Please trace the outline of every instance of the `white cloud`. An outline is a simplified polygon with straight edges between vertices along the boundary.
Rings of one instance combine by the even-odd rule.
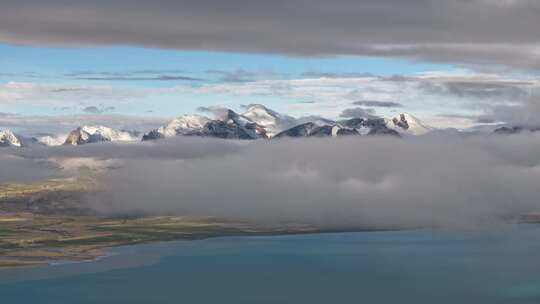
[[[0,84],[0,104],[5,103],[21,103],[41,105],[60,106],[79,105],[87,101],[93,101],[97,100],[111,102],[121,102],[129,100],[131,98],[138,98],[148,96],[153,92],[152,89],[127,87],[97,86],[80,86],[57,84],[43,84],[23,82],[9,82],[4,84]]]

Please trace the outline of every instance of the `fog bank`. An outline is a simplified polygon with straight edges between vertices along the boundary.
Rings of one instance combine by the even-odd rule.
[[[203,141],[211,151],[203,153],[197,158],[179,157],[175,159],[153,158],[124,159],[122,166],[107,173],[103,181],[108,190],[94,200],[99,207],[110,212],[126,212],[141,211],[154,214],[169,213],[208,215],[251,220],[259,222],[298,222],[337,227],[362,226],[456,226],[498,221],[504,218],[540,209],[538,182],[540,178],[540,138],[535,136],[452,139],[413,138],[407,139],[354,137],[331,139],[289,140],[251,143],[232,153],[214,153],[230,143],[222,141]],[[182,145],[177,145],[177,150],[189,149]]]
[[[281,140],[248,142],[182,137],[147,143],[121,144],[93,144],[75,147],[4,149],[0,159],[0,182],[17,181],[73,173],[80,167],[99,168],[98,178],[104,191],[89,195],[87,203],[106,214],[172,214],[213,216],[253,221],[261,223],[296,222],[336,228],[355,227],[467,226],[495,222],[529,212],[540,211],[540,136],[531,134],[517,136],[461,137],[413,137],[409,138],[359,137]]]

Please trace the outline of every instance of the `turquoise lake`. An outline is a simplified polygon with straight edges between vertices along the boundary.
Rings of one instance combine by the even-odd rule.
[[[43,303],[47,304],[112,303],[332,303],[540,303],[540,225],[500,226],[470,230],[424,230],[389,232],[367,232],[265,237],[235,237],[139,245],[112,249],[110,256],[91,262],[53,265],[49,267],[0,270],[0,291],[1,303]]]

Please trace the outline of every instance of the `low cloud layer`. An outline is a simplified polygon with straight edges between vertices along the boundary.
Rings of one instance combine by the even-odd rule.
[[[16,155],[16,151],[8,148],[0,148],[0,185],[4,183],[14,183],[31,182],[50,178],[59,177],[63,174],[60,169],[52,163],[41,159],[30,158],[26,158]]]
[[[108,167],[101,179],[105,191],[89,198],[88,203],[101,212],[118,214],[131,213],[209,215],[267,223],[286,222],[300,222],[335,228],[356,227],[465,226],[501,221],[505,218],[540,210],[538,181],[540,177],[540,137],[533,135],[453,138],[430,137],[405,139],[358,137],[330,139],[288,140],[252,143],[194,138],[178,138],[150,143],[128,144],[99,144],[76,147],[62,147],[47,149],[30,149],[17,152],[18,158],[34,163],[38,160],[54,160],[55,164],[67,163],[59,160],[75,159],[83,165],[85,159],[92,159],[90,165],[102,160]],[[30,167],[18,166],[19,171],[32,171]]]
[[[536,32],[540,25],[540,4],[534,0],[459,0],[455,1],[437,0],[363,0],[315,1],[297,0],[259,1],[235,0],[223,2],[211,0],[198,0],[136,2],[125,0],[112,1],[99,0],[91,2],[54,0],[45,2],[36,0],[7,0],[2,2],[0,12],[0,41],[36,45],[130,45],[191,50],[211,50],[270,53],[309,56],[348,55],[403,56],[422,60],[471,64],[496,64],[536,70],[540,69],[538,47],[540,40]]]
[[[110,190],[97,200],[117,211],[143,211],[153,213],[182,213],[219,216],[260,221],[293,221],[328,226],[363,226],[468,225],[482,222],[499,221],[503,217],[540,210],[538,182],[540,175],[540,138],[533,136],[496,138],[399,140],[384,138],[354,138],[283,141],[249,144],[232,153],[203,154],[199,157],[175,159],[149,158],[125,161],[122,167],[110,171],[105,180]],[[213,152],[219,151],[220,141],[201,141],[198,148],[207,148]]]

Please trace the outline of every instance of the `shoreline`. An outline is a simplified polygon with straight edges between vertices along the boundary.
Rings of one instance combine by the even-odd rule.
[[[67,264],[73,264],[91,262],[95,262],[114,255],[110,251],[116,248],[129,247],[138,245],[166,243],[182,241],[194,241],[217,238],[240,237],[264,237],[287,236],[313,235],[328,234],[351,233],[370,233],[394,231],[400,231],[405,229],[365,229],[356,228],[352,229],[328,229],[304,231],[296,230],[275,232],[265,231],[250,233],[235,233],[231,234],[223,233],[212,234],[172,239],[167,238],[154,240],[112,245],[108,245],[92,248],[87,251],[80,251],[81,255],[59,256],[55,258],[44,256],[32,256],[32,259],[27,256],[0,256],[0,271],[7,269],[46,267]]]
[[[110,249],[126,246],[151,243],[187,240],[198,240],[222,237],[278,236],[318,234],[367,232],[377,232],[424,229],[439,229],[443,227],[387,227],[371,228],[359,226],[350,226],[338,228],[328,227],[324,228],[311,225],[294,223],[262,224],[222,219],[214,217],[178,216],[137,216],[107,217],[84,215],[37,214],[26,212],[0,212],[0,269],[49,266],[58,263],[70,263],[89,262],[105,257]],[[527,217],[506,219],[505,224],[540,224],[540,215],[531,215]]]

